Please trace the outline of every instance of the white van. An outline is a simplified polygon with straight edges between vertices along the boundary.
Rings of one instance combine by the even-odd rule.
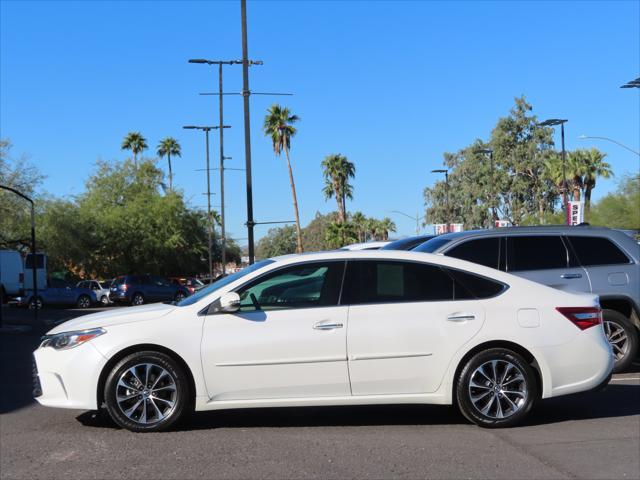
[[[0,250],[0,293],[2,301],[6,301],[7,297],[14,297],[21,294],[24,284],[24,267],[22,257],[18,251],[10,250]]]

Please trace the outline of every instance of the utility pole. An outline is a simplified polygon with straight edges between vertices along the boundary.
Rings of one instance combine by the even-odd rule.
[[[449,204],[449,190],[448,173],[448,169],[436,169],[431,171],[431,173],[445,173],[445,193],[446,197],[445,201],[447,216],[446,231],[449,232],[451,222]]]
[[[563,200],[566,218],[565,222],[568,226],[570,223],[570,215],[568,203],[568,193],[567,191],[568,187],[566,175],[566,156],[565,143],[564,124],[569,120],[565,119],[550,119],[540,123],[539,125],[545,127],[549,126],[550,127],[560,125],[561,127],[561,138],[562,152],[561,156],[562,160],[563,192]]]
[[[206,164],[207,194],[207,223],[208,245],[208,264],[210,281],[213,281],[213,259],[212,252],[213,222],[211,212],[211,205],[210,172],[209,147],[209,134],[210,130],[219,129],[230,128],[230,126],[199,126],[190,125],[186,126],[183,126],[183,129],[193,129],[200,130],[205,132]]]
[[[489,227],[492,228],[495,226],[496,217],[495,196],[495,188],[494,184],[495,180],[494,175],[494,168],[493,149],[489,148],[481,149],[477,152],[489,155],[490,163],[490,200],[491,204],[490,208],[491,214],[491,221]]]

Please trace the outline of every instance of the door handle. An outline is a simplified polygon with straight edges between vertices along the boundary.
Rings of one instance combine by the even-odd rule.
[[[563,279],[577,279],[582,278],[582,274],[578,273],[566,273],[559,276]]]
[[[328,323],[318,322],[313,325],[313,329],[320,330],[333,330],[339,328],[343,328],[343,324],[341,323]]]
[[[467,314],[454,314],[447,316],[447,320],[456,322],[460,322],[468,320],[472,320],[475,319],[475,315]]]

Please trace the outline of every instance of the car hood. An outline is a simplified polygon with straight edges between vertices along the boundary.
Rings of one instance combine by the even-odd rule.
[[[71,331],[88,329],[148,320],[165,316],[178,307],[170,304],[157,303],[153,304],[134,307],[124,307],[82,316],[68,320],[58,325],[47,333],[53,334]]]

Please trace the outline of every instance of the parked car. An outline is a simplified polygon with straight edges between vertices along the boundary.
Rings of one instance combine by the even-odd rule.
[[[388,243],[379,249],[383,250],[391,250],[408,251],[425,242],[435,237],[437,235],[419,235],[417,236],[413,236],[396,240]]]
[[[23,295],[16,298],[16,305],[31,308],[41,308],[44,306],[75,306],[79,308],[88,308],[99,302],[94,291],[88,288],[77,287],[63,280],[57,279],[49,279],[46,285],[38,289],[37,300],[34,296],[32,289],[27,289]]]
[[[82,288],[86,288],[91,290],[95,293],[98,300],[103,306],[107,306],[110,302],[109,298],[110,288],[110,281],[106,282],[100,282],[96,280],[87,280],[78,282],[77,287]]]
[[[0,303],[5,303],[7,299],[16,297],[23,293],[24,275],[24,270],[22,257],[18,251],[10,250],[0,250]]]
[[[599,295],[604,318],[604,327],[616,356],[616,372],[626,370],[637,355],[640,331],[640,247],[635,240],[621,231],[607,228],[584,226],[551,226],[547,227],[515,227],[444,234],[429,241],[414,249],[418,251],[447,255],[505,271],[559,289],[593,293]]]
[[[170,277],[171,282],[177,285],[180,285],[184,287],[188,290],[191,295],[205,286],[205,284],[198,279],[194,277]]]
[[[352,251],[367,250],[377,250],[390,243],[389,241],[368,241],[370,242],[357,243],[345,246],[340,248],[339,250],[348,250]]]
[[[55,327],[44,338],[34,354],[41,394],[36,399],[45,406],[95,410],[105,403],[107,412],[119,426],[144,433],[168,428],[193,407],[197,411],[249,407],[421,403],[457,405],[466,418],[483,427],[508,427],[523,421],[537,400],[595,389],[608,382],[615,361],[602,327],[597,295],[564,292],[499,271],[449,257],[397,251],[332,251],[260,261],[207,287],[176,304],[148,305],[126,312],[119,310],[80,317]]]
[[[115,303],[122,303],[132,305],[141,305],[147,303],[174,301],[180,301],[191,294],[184,286],[175,284],[166,278],[158,276],[144,274],[142,275],[128,275],[116,277],[112,282],[109,295],[109,299]]]

